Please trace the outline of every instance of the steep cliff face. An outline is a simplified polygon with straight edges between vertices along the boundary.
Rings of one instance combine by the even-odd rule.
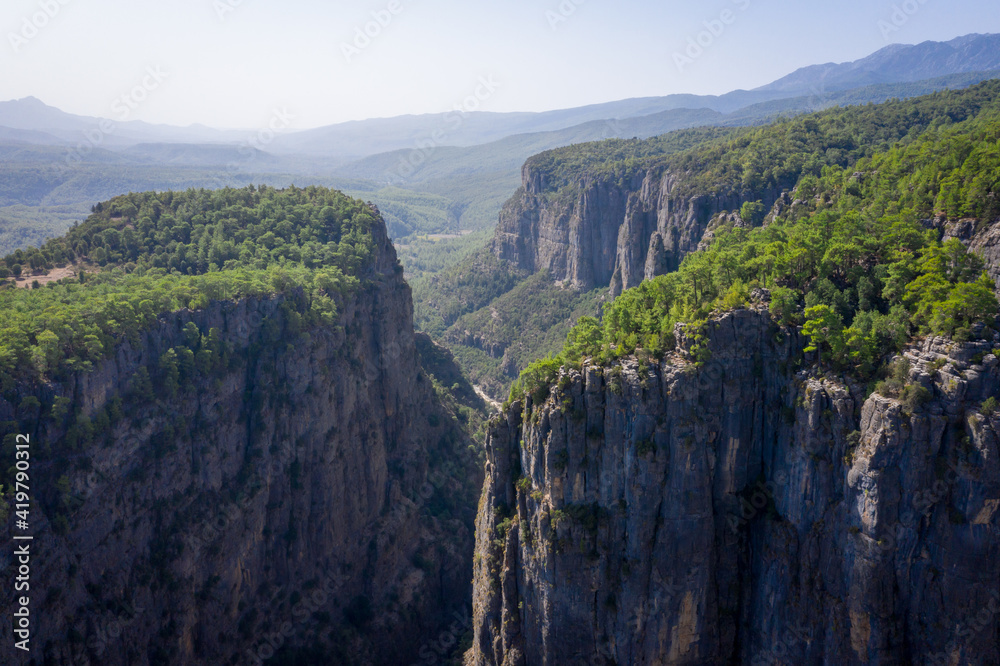
[[[936,337],[908,350],[911,381],[933,392],[928,403],[905,405],[834,377],[796,368],[803,344],[795,332],[778,329],[764,310],[738,310],[710,322],[706,332],[711,358],[699,368],[678,356],[653,366],[631,358],[610,369],[590,366],[564,374],[545,402],[516,403],[490,427],[487,476],[478,516],[474,588],[475,640],[469,657],[475,665],[764,663],[889,664],[912,663],[991,664],[1000,660],[1000,569],[998,416],[980,413],[980,404],[1000,389],[1000,364],[992,352],[997,342],[952,343]]]
[[[739,210],[745,199],[736,194],[694,195],[677,193],[684,178],[662,168],[650,169],[628,180],[617,180],[611,177],[585,176],[565,194],[548,192],[544,174],[530,160],[522,170],[522,187],[503,208],[491,247],[495,255],[531,272],[548,270],[554,278],[581,290],[610,285],[615,296],[647,279],[676,270],[685,255],[695,250],[720,212]],[[781,193],[766,192],[762,202],[769,209]]]
[[[938,228],[942,229],[945,239],[956,238],[962,241],[970,251],[980,256],[984,261],[986,270],[997,285],[998,294],[1000,294],[1000,218],[988,224],[976,219],[966,219],[951,221],[942,217],[933,222]]]
[[[33,513],[31,612],[34,618],[31,658],[49,664],[258,664],[280,654],[275,662],[363,664],[406,663],[417,658],[423,641],[454,621],[449,614],[463,606],[471,576],[472,504],[478,489],[477,466],[463,436],[437,398],[415,348],[410,293],[382,227],[375,232],[376,260],[362,273],[363,287],[339,302],[336,326],[302,326],[299,313],[308,297],[299,291],[260,300],[215,301],[203,310],[163,314],[155,328],[120,346],[114,357],[67,383],[40,389],[63,397],[96,423],[106,418],[111,425],[85,446],[57,458],[49,452],[65,449],[66,431],[50,414],[40,419],[0,400],[0,420],[30,424],[39,507]],[[220,371],[172,391],[157,380],[157,364],[166,352],[191,344],[192,323],[204,337],[213,332],[227,358]],[[153,368],[153,397],[136,397],[141,368]],[[2,621],[11,627],[15,594],[4,586]],[[16,663],[19,653],[5,655],[4,663]]]

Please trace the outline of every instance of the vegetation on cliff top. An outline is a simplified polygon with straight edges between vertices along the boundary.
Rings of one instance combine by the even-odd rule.
[[[914,335],[939,334],[967,340],[979,326],[993,327],[998,313],[993,281],[983,272],[983,262],[956,240],[941,242],[941,230],[928,222],[931,217],[974,217],[985,223],[1000,214],[1000,82],[991,82],[960,93],[942,93],[911,102],[828,112],[759,131],[746,154],[756,154],[755,145],[775,141],[774,132],[795,126],[836,133],[847,119],[866,131],[857,133],[876,145],[897,121],[912,117],[915,129],[902,140],[854,163],[851,169],[827,163],[817,173],[806,165],[819,154],[790,144],[755,167],[745,165],[731,176],[749,182],[782,180],[777,171],[798,174],[793,205],[778,212],[772,224],[754,229],[727,227],[717,231],[709,248],[687,256],[677,272],[648,281],[626,292],[604,309],[603,321],[585,317],[571,332],[562,353],[529,366],[511,392],[514,400],[550,384],[560,366],[590,357],[605,363],[640,349],[659,357],[675,347],[674,328],[678,322],[701,323],[712,313],[745,305],[754,287],[771,289],[771,313],[782,324],[801,324],[821,362],[867,376]],[[816,145],[825,145],[831,138],[820,133]],[[695,160],[700,148],[682,159]],[[833,126],[823,120],[840,119]]]
[[[576,145],[545,152],[530,159],[527,166],[542,179],[543,191],[551,196],[569,196],[582,178],[614,178],[622,183],[655,167],[686,176],[678,183],[677,197],[734,193],[752,201],[768,190],[790,189],[805,175],[821,176],[825,166],[849,167],[860,159],[885,151],[898,143],[907,145],[929,129],[961,123],[988,109],[996,109],[1000,91],[1000,81],[993,80],[959,91],[945,91],[910,100],[894,100],[881,104],[836,108],[752,129],[701,128],[676,132],[645,140],[616,140]]]
[[[69,264],[101,268],[97,274],[83,274],[37,289],[13,289],[10,282],[0,292],[0,389],[9,390],[16,381],[63,377],[72,372],[88,370],[97,361],[112,352],[116,343],[149,327],[161,313],[184,308],[201,308],[211,300],[260,296],[297,290],[306,296],[303,314],[310,319],[332,321],[336,314],[335,298],[357,288],[376,251],[372,231],[378,215],[371,207],[335,191],[317,187],[280,189],[251,187],[235,189],[129,194],[98,205],[88,220],[36,250],[19,251],[0,260],[0,276]]]
[[[680,130],[644,140],[635,139],[615,139],[571,145],[546,151],[528,159],[525,166],[530,172],[541,176],[542,193],[567,195],[574,190],[581,179],[607,178],[612,177],[620,182],[629,181],[638,174],[644,173],[650,166],[663,161],[666,156],[689,150],[696,146],[732,136],[738,136],[748,130],[715,127],[702,127],[692,129]]]

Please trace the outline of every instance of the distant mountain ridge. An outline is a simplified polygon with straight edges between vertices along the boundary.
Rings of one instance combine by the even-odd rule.
[[[335,173],[382,182],[394,183],[399,181],[420,182],[472,173],[484,173],[499,168],[512,168],[518,171],[528,157],[552,148],[612,138],[648,138],[680,129],[702,126],[742,126],[763,123],[778,117],[816,111],[831,107],[861,103],[880,103],[892,98],[914,97],[945,89],[960,88],[1000,76],[1000,70],[985,72],[973,72],[908,83],[880,84],[842,91],[783,98],[752,104],[725,114],[709,107],[676,109],[630,118],[591,121],[560,130],[512,135],[491,143],[465,147],[445,146],[426,151],[419,165],[411,169],[402,169],[413,150],[398,150],[369,156],[341,167]]]
[[[874,84],[912,82],[960,73],[1000,69],[1000,34],[971,34],[945,42],[927,41],[917,45],[890,45],[865,58],[849,63],[830,63],[805,67],[768,85],[757,88],[755,92],[806,92],[819,89],[829,92]]]
[[[505,113],[452,111],[447,113],[399,116],[346,122],[313,129],[281,132],[265,149],[275,154],[316,156],[355,159],[416,147],[418,141],[432,141],[437,146],[470,147],[494,142],[516,135],[556,132],[590,123],[643,118],[678,110],[705,110],[720,114],[731,114],[745,108],[808,95],[815,96],[872,85],[906,83],[971,72],[1000,70],[1000,34],[973,34],[943,42],[927,42],[917,45],[891,45],[859,61],[838,64],[830,63],[802,68],[772,83],[753,90],[737,90],[718,96],[677,94],[660,97],[635,98],[554,111]],[[20,100],[0,102],[0,138],[42,143],[65,142],[75,144],[84,139],[83,132],[99,126],[101,119],[65,113],[31,96]],[[101,146],[114,150],[145,143],[246,143],[248,130],[216,130],[204,126],[176,127],[133,121],[115,122],[115,131],[102,136]],[[43,132],[55,140],[28,133]]]
[[[4,135],[27,137],[29,132],[41,132],[49,135],[58,141],[74,144],[88,139],[83,133],[89,130],[100,130],[101,136],[99,141],[101,145],[122,147],[139,143],[162,142],[186,143],[223,142],[236,142],[247,133],[231,130],[217,130],[196,124],[186,127],[155,124],[133,120],[119,120],[78,115],[65,112],[34,97],[30,96],[22,99],[0,102],[0,126]],[[106,129],[111,122],[112,131],[105,131],[101,129],[102,121]]]

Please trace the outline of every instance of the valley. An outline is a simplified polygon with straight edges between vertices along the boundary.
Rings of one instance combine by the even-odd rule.
[[[14,572],[17,540],[31,537],[31,655],[0,649],[2,663],[166,666],[176,664],[537,666],[547,664],[988,664],[1000,662],[1000,465],[1000,65],[997,35],[972,35],[947,42],[887,48],[854,63],[805,68],[764,87],[717,96],[673,95],[536,113],[468,113],[441,146],[418,150],[413,142],[441,125],[440,116],[383,118],[278,135],[260,150],[244,151],[239,133],[130,123],[67,170],[65,152],[94,119],[65,114],[36,100],[0,103],[0,382],[0,566]],[[23,440],[32,441],[30,521],[17,514],[26,473],[15,464]],[[7,584],[0,591],[0,618],[13,627],[24,597]]]

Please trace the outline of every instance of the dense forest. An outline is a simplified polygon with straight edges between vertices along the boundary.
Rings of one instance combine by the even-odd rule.
[[[604,309],[603,319],[584,318],[571,332],[561,354],[530,365],[512,391],[512,398],[547,388],[562,365],[589,357],[605,363],[630,353],[659,359],[676,347],[675,325],[682,322],[695,340],[700,326],[713,313],[747,305],[755,288],[770,289],[770,310],[779,323],[801,325],[818,363],[868,379],[914,336],[935,334],[966,340],[991,334],[998,314],[994,283],[984,272],[983,262],[955,239],[944,242],[934,218],[976,218],[982,225],[1000,216],[1000,82],[990,82],[960,93],[940,93],[912,102],[892,102],[879,108],[839,109],[742,134],[737,138],[668,158],[673,168],[700,167],[695,183],[723,182],[735,187],[781,186],[794,178],[793,205],[774,210],[769,225],[753,228],[731,224],[716,231],[710,247],[687,256],[678,272],[656,278],[624,293]],[[760,202],[744,204],[741,217],[764,217]],[[608,168],[628,168],[627,161],[610,164]]]
[[[334,320],[337,299],[358,286],[362,268],[375,250],[372,229],[378,210],[335,191],[315,187],[280,190],[252,186],[242,189],[131,194],[98,205],[88,220],[37,249],[15,252],[0,260],[0,274],[4,277],[71,264],[78,268],[76,275],[37,289],[13,289],[10,281],[0,293],[0,388],[9,392],[17,381],[34,381],[90,368],[124,338],[136,335],[165,311],[203,307],[209,300],[294,292],[299,295],[291,301],[304,319]],[[206,333],[206,342],[192,341],[192,368],[210,368],[218,355]]]
[[[541,174],[545,194],[555,197],[572,196],[581,178],[612,177],[625,182],[655,167],[686,175],[675,195],[735,192],[748,195],[794,187],[800,178],[807,175],[820,177],[826,166],[848,167],[859,160],[890,149],[894,144],[908,145],[929,129],[956,124],[997,108],[1000,81],[994,80],[960,91],[944,91],[911,100],[894,100],[881,104],[838,108],[781,121],[761,128],[724,129],[708,128],[680,131],[646,140],[616,140],[570,146],[543,153],[530,159],[527,167]]]
[[[49,239],[62,234],[71,227],[73,223],[86,218],[89,212],[90,205],[76,206],[30,206],[17,204],[9,206],[0,206],[0,255],[5,255],[21,248],[37,247]]]

